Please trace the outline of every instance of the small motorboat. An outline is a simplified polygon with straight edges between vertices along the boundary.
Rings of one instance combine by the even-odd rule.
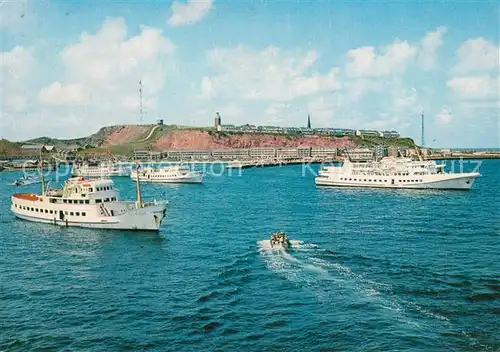
[[[291,244],[289,240],[287,235],[283,232],[277,232],[272,235],[271,234],[270,241],[271,247],[276,247],[289,248]]]
[[[18,186],[23,186],[38,183],[42,182],[41,181],[38,177],[32,176],[24,176],[18,179],[13,182],[13,185]]]

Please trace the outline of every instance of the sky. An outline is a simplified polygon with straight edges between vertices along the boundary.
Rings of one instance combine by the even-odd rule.
[[[212,126],[216,112],[220,112],[223,124],[306,126],[309,113],[313,127],[395,130],[420,142],[422,110],[425,118],[425,145],[431,147],[500,148],[499,44],[500,12],[499,2],[396,1],[254,0],[96,1],[0,0],[1,137],[15,141],[44,136],[63,138],[84,137],[107,125],[153,123],[161,117],[169,125]],[[139,110],[139,80],[142,84],[143,114]]]

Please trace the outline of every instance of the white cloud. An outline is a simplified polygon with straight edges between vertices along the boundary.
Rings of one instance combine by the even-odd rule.
[[[436,63],[435,64],[436,59],[437,49],[441,46],[443,42],[442,37],[447,32],[447,28],[443,26],[439,26],[435,31],[427,33],[425,37],[421,40],[421,49],[419,53],[419,57],[421,65],[425,69],[431,69],[435,67]]]
[[[500,68],[500,59],[499,55],[500,51],[500,47],[481,37],[474,39],[470,39],[461,44],[457,52],[458,59],[459,61],[453,69],[453,71],[461,73],[475,71],[485,71]]]
[[[499,87],[500,83],[498,74],[495,76],[482,75],[478,76],[466,76],[453,78],[447,82],[447,86],[451,88],[458,97],[465,100],[500,99],[499,92]]]
[[[171,41],[164,37],[160,29],[142,26],[136,36],[128,36],[124,19],[107,19],[96,33],[83,33],[77,42],[68,45],[58,54],[63,66],[58,66],[56,61],[51,68],[56,70],[40,73],[40,69],[33,66],[37,64],[33,57],[33,50],[15,46],[10,52],[2,53],[0,62],[2,71],[2,127],[8,137],[17,139],[49,134],[55,137],[73,137],[92,133],[103,125],[118,123],[139,123],[139,106],[138,82],[142,79],[143,91],[144,121],[154,121],[158,115],[158,99],[160,91],[165,87],[167,77],[174,69],[173,53],[175,48]],[[14,117],[19,116],[19,112],[23,112],[23,124],[30,124],[30,128],[22,128]],[[46,82],[46,77],[50,77],[50,81]]]
[[[14,111],[15,112],[21,112],[25,110],[27,106],[27,100],[26,96],[20,95],[5,95],[7,96],[2,96],[2,100],[3,108]]]
[[[162,88],[166,73],[165,67],[162,66],[161,58],[172,54],[175,48],[172,42],[163,36],[160,29],[142,26],[140,34],[127,40],[127,29],[123,18],[107,19],[96,35],[82,34],[79,43],[67,47],[61,53],[61,57],[67,68],[69,77],[73,80],[79,80],[84,82],[103,83],[109,84],[120,79],[134,77],[134,81],[147,80],[147,84],[143,81],[149,91],[155,92]]]
[[[350,81],[345,84],[347,92],[346,97],[349,102],[355,102],[360,100],[366,95],[371,92],[378,92],[382,90],[383,86],[383,82],[378,80],[370,79],[355,79],[357,80]]]
[[[56,82],[49,86],[42,89],[39,96],[42,102],[53,105],[62,104],[70,105],[74,104],[79,105],[87,101],[90,107],[101,110],[101,114],[115,115],[120,113],[120,108],[138,113],[139,94],[138,96],[139,80],[143,85],[143,105],[145,109],[156,109],[157,94],[165,85],[168,71],[174,70],[171,57],[175,47],[171,41],[163,36],[160,29],[142,26],[139,35],[128,38],[126,25],[122,18],[107,19],[100,30],[94,35],[86,33],[82,34],[78,43],[70,45],[61,52],[60,56],[66,68],[66,80],[72,83],[68,84]],[[64,91],[70,93],[67,98],[57,98],[56,91]],[[103,118],[102,115],[95,118]]]
[[[39,94],[39,99],[43,104],[48,105],[60,106],[61,105],[81,105],[89,102],[90,97],[88,93],[85,89],[81,84],[71,84],[63,85],[59,82],[55,82],[47,87],[42,88]]]
[[[453,119],[453,116],[450,109],[446,106],[444,106],[441,110],[436,116],[436,121],[437,123],[442,125],[446,125],[451,123]]]
[[[29,75],[34,59],[31,50],[25,48],[21,46],[15,46],[11,51],[5,52],[0,53],[0,65],[2,77],[2,85],[10,83],[14,80],[22,79]]]
[[[322,95],[311,100],[308,104],[308,110],[311,115],[311,122],[314,127],[333,127],[332,125],[337,113],[339,112],[339,101],[336,96],[329,95],[329,96]],[[304,124],[305,126],[305,119]]]
[[[172,26],[176,26],[187,25],[195,23],[199,21],[208,14],[209,10],[213,7],[213,0],[189,0],[185,3],[175,0],[171,6],[172,12],[172,16],[167,20],[168,25]]]
[[[352,77],[380,77],[404,71],[410,62],[415,56],[418,49],[414,46],[410,45],[407,41],[396,40],[390,45],[383,48],[381,54],[377,54],[376,49],[372,46],[368,46],[354,49],[347,51],[348,62],[345,67],[347,76]]]
[[[27,14],[29,14],[28,9],[28,0],[14,0],[16,1],[8,0],[0,0],[0,28],[13,29],[21,25]]]
[[[212,98],[216,96],[216,94],[212,81],[209,77],[203,77],[201,84],[201,97],[207,99]]]
[[[0,53],[0,95],[2,102],[2,111],[8,112],[11,111],[15,113],[22,112],[27,108],[28,102],[28,91],[30,74],[36,71],[33,66],[37,63],[34,58],[32,50],[21,46],[16,46],[10,51]]]
[[[288,101],[303,96],[307,96],[326,91],[340,89],[340,84],[337,78],[339,70],[335,68],[330,69],[327,73],[321,74],[311,68],[317,60],[317,55],[316,51],[302,52],[285,52],[278,48],[271,46],[259,51],[240,45],[232,48],[215,49],[208,52],[208,60],[218,73],[212,77],[204,77],[202,84],[204,95],[209,91],[211,97],[215,94],[235,98],[241,98],[251,100],[265,100],[277,102]]]
[[[403,89],[397,89],[393,91],[393,107],[396,109],[409,109],[414,108],[418,101],[418,97],[417,90],[413,88],[409,90]]]

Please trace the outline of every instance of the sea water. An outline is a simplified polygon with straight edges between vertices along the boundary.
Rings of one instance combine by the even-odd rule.
[[[16,187],[9,184],[22,173],[0,172],[0,351],[9,351],[333,351],[346,350],[497,351],[500,347],[500,229],[499,207],[500,160],[486,160],[481,165],[481,176],[470,191],[443,191],[316,188],[311,170],[298,166],[247,169],[217,176],[208,174],[204,185],[176,185],[146,184],[142,186],[145,199],[170,199],[166,218],[159,233],[96,230],[60,227],[16,220],[9,210],[10,196],[19,191],[39,191],[39,185]],[[291,250],[272,249],[266,240],[275,231],[285,231],[292,240]],[[135,184],[128,177],[114,179],[123,199],[135,198]]]

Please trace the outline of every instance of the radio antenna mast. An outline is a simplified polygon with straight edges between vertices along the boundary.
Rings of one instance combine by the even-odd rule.
[[[424,118],[424,114],[422,110],[421,119],[421,147],[423,148],[425,145],[425,131]]]
[[[140,116],[141,122],[143,122],[143,114],[142,97],[142,80],[140,80],[139,83],[139,94],[140,102],[139,100]]]

